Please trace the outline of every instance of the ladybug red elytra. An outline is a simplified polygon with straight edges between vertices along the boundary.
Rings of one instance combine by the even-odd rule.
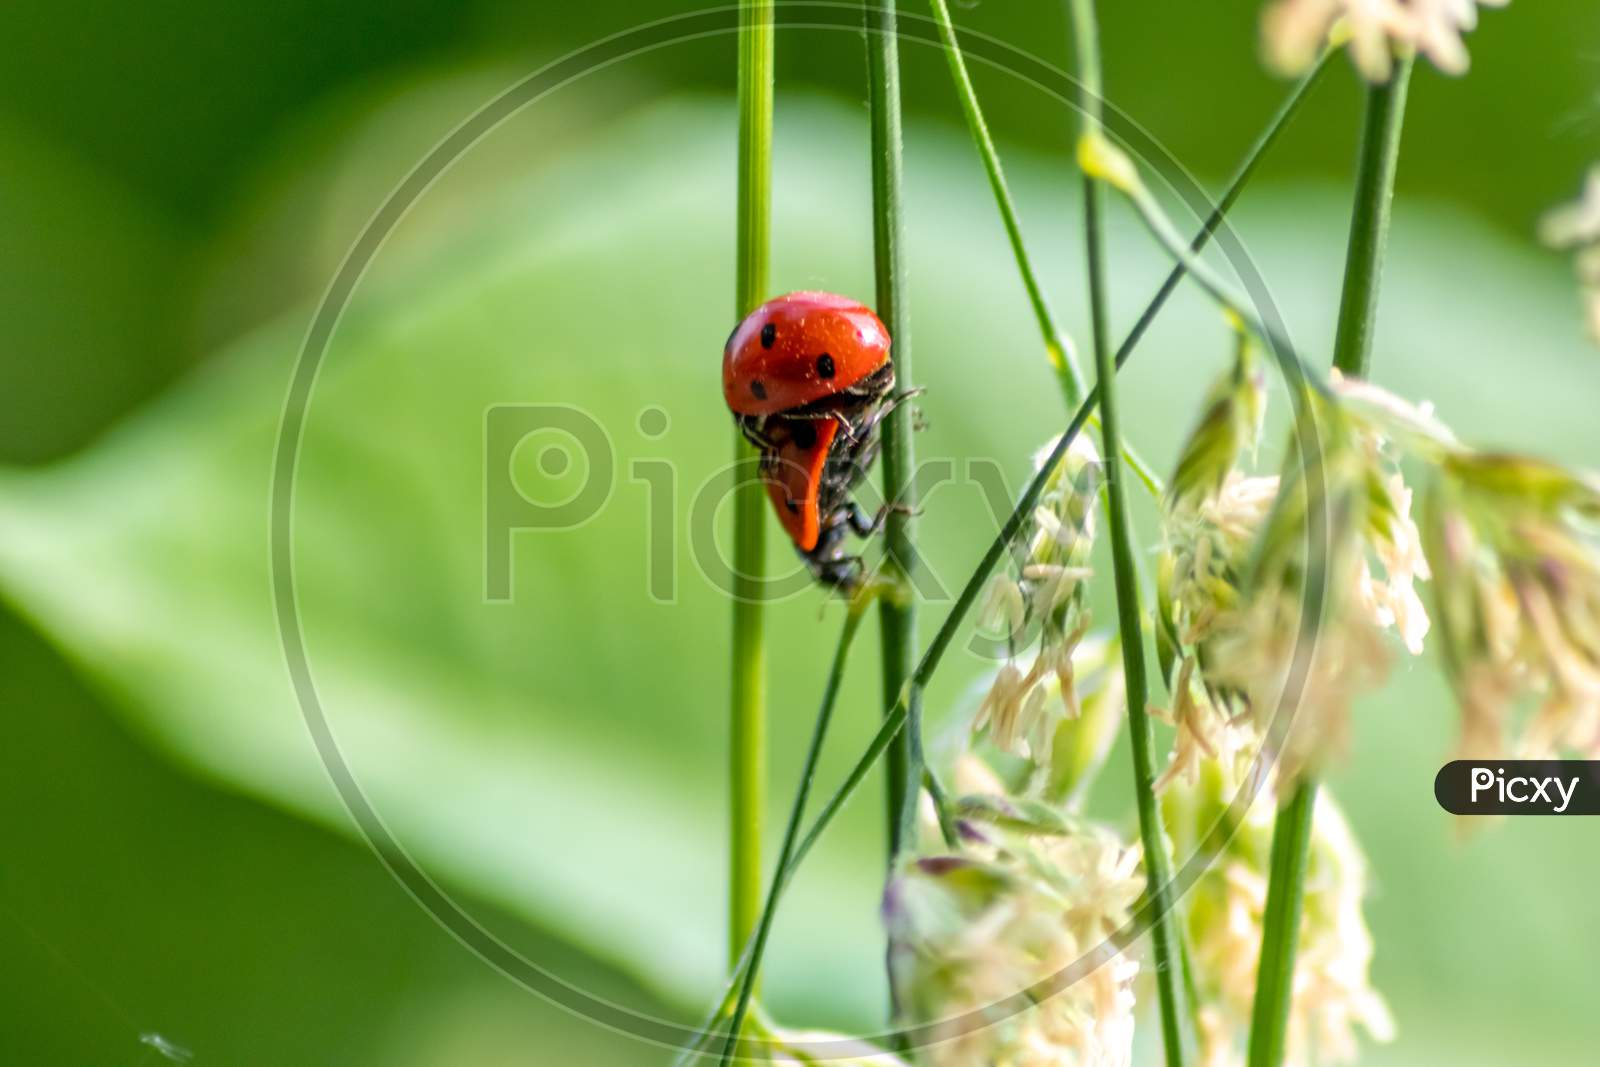
[[[900,397],[886,404],[895,381],[888,332],[872,310],[846,297],[824,292],[796,292],[773,298],[754,311],[735,328],[725,347],[723,367],[724,396],[743,433],[761,452],[761,474],[780,522],[820,583],[850,589],[860,577],[860,559],[845,552],[846,531],[865,536],[877,528],[848,495],[874,461],[879,449],[878,422]]]

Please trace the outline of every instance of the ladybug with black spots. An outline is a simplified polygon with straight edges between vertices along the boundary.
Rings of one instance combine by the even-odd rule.
[[[772,298],[745,318],[728,338],[723,359],[723,395],[742,432],[761,452],[761,474],[779,521],[819,582],[849,591],[861,580],[861,558],[847,553],[846,532],[868,537],[879,526],[849,496],[879,454],[879,421],[905,395],[891,396],[895,381],[888,331],[875,314],[857,301],[827,292],[803,291]]]

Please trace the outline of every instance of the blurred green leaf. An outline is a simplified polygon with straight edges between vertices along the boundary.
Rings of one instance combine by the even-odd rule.
[[[733,119],[722,101],[661,105],[607,130],[531,178],[509,174],[495,191],[446,176],[427,194],[458,211],[458,233],[423,257],[378,258],[345,314],[317,382],[296,482],[293,547],[308,657],[331,727],[359,782],[398,839],[426,870],[617,964],[690,1010],[703,1006],[723,962],[725,598],[697,571],[684,529],[731,447],[716,368],[731,316]],[[299,315],[253,335],[86,454],[46,470],[0,476],[0,588],[165,750],[213,779],[349,833],[350,828],[294,705],[278,641],[267,569],[267,506],[274,434],[306,317]],[[961,461],[995,456],[1015,482],[1063,420],[978,164],[958,134],[919,126],[908,135],[912,304],[929,427],[918,454],[956,459],[957,481],[928,497],[924,548],[933,574],[954,589],[995,527]],[[1464,437],[1576,458],[1598,454],[1592,376],[1563,266],[1452,215],[1408,207],[1399,213],[1377,353],[1377,380],[1432,401]],[[777,930],[770,998],[782,1016],[811,1025],[869,1025],[882,1017],[879,806],[858,803],[801,876]],[[511,603],[484,600],[483,441],[486,410],[516,402],[577,404],[605,426],[617,458],[610,503],[583,528],[517,535]],[[779,121],[775,284],[870,291],[864,116],[832,104],[787,100]],[[1239,228],[1297,338],[1322,362],[1343,240],[1341,191],[1254,191]],[[1232,344],[1213,310],[1188,294],[1176,300],[1126,375],[1132,433],[1165,465]],[[807,591],[772,612],[773,822],[787,802],[840,609]],[[1064,324],[1082,322],[1076,232],[1066,160],[1007,157]],[[1425,798],[1454,714],[1436,692],[1423,712],[1397,697],[1376,702],[1357,730]],[[678,594],[665,603],[648,595],[646,492],[630,465],[640,458],[671,460],[676,470]],[[1114,311],[1130,322],[1166,266],[1129,218],[1115,223]],[[823,780],[851,761],[879,715],[869,657],[858,659]],[[1350,816],[1384,878],[1389,816],[1346,786]],[[978,657],[959,654],[929,695],[930,710],[969,706]],[[1409,955],[1394,983],[1444,1003],[1424,961],[1437,947]],[[1482,918],[1476,903],[1435,902],[1452,937]],[[533,496],[548,486],[534,456],[516,458],[518,483]],[[1583,907],[1559,886],[1529,889],[1550,908]],[[663,436],[642,434],[638,415],[653,406],[670,416]],[[1449,841],[1422,799],[1405,813]],[[1448,993],[1471,999],[1469,972]],[[1391,993],[1404,1026],[1408,998]]]

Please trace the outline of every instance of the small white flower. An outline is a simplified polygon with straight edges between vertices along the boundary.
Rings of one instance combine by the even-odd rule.
[[[1024,705],[1033,687],[1027,677],[1014,662],[1007,662],[1000,669],[979,707],[973,726],[975,732],[987,727],[994,745],[1005,751],[1014,751],[1020,734],[1026,731],[1019,723],[1023,715]]]
[[[1373,538],[1373,548],[1384,569],[1384,580],[1378,582],[1366,568],[1363,577],[1364,597],[1371,610],[1373,619],[1381,628],[1395,627],[1411,655],[1420,655],[1423,650],[1423,640],[1430,626],[1428,615],[1414,584],[1416,579],[1427,580],[1430,574],[1417,528],[1411,517],[1412,493],[1396,471],[1391,474],[1385,485],[1391,506],[1390,514],[1380,518],[1378,536]]]
[[[1251,741],[1251,732],[1211,702],[1194,678],[1196,663],[1193,657],[1184,657],[1173,687],[1174,705],[1170,712],[1153,706],[1150,711],[1175,727],[1174,750],[1166,769],[1155,782],[1156,792],[1163,792],[1174,781],[1181,778],[1193,784],[1201,772],[1203,761],[1209,760],[1231,768]]]
[[[1028,758],[1041,767],[1049,763],[1055,730],[1063,718],[1074,719],[1080,715],[1074,660],[1087,628],[1087,618],[1072,632],[1042,644],[1026,672],[1014,661],[1009,661],[999,669],[980,706],[971,728],[974,734],[988,728],[990,739],[1000,750]],[[1050,689],[1055,688],[1059,701],[1050,700]]]
[[[1004,633],[1009,639],[1022,635],[1026,620],[1024,594],[1020,584],[1006,574],[996,574],[990,583],[983,604],[978,614],[978,622],[981,628],[993,631],[1004,625]]]
[[[1059,642],[1041,653],[1041,666],[1054,675],[1058,689],[1064,717],[1068,719],[1077,719],[1082,712],[1077,693],[1075,658],[1087,625],[1086,621],[1065,641]]]
[[[1594,165],[1587,173],[1582,191],[1577,200],[1549,211],[1540,221],[1539,233],[1542,241],[1553,248],[1574,248],[1600,242],[1600,165]]]
[[[1585,305],[1590,335],[1600,343],[1600,165],[1596,165],[1588,172],[1581,195],[1576,201],[1552,210],[1545,215],[1540,224],[1540,239],[1553,248],[1573,250],[1576,270]]]
[[[1274,0],[1262,14],[1262,34],[1267,63],[1283,74],[1298,74],[1309,68],[1326,43],[1346,38],[1355,65],[1368,80],[1381,83],[1389,78],[1396,53],[1412,50],[1427,55],[1440,70],[1454,75],[1466,72],[1469,57],[1460,36],[1476,26],[1478,6],[1504,6],[1507,0]]]
[[[1509,0],[1408,0],[1414,19],[1414,45],[1418,52],[1429,57],[1436,67],[1448,74],[1463,74],[1468,70],[1470,60],[1461,35],[1477,27],[1477,6],[1504,7]]]
[[[1092,569],[1081,566],[1069,566],[1052,563],[1030,563],[1023,568],[1022,576],[1029,583],[1032,593],[1029,609],[1038,617],[1048,617],[1067,604],[1083,582],[1093,575]]]
[[[1028,689],[1020,711],[1015,720],[1015,736],[1010,739],[1011,743],[1000,746],[1010,751],[1028,755],[1044,754],[1053,723],[1046,712],[1047,694],[1044,687],[1035,684]],[[1016,743],[1018,739],[1025,740],[1028,747],[1022,750]]]

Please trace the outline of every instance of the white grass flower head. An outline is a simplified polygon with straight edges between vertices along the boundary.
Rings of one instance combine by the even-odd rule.
[[[1121,727],[1126,710],[1126,689],[1117,637],[1098,634],[1074,641],[1065,662],[1057,645],[1048,658],[1003,664],[987,686],[969,732],[975,740],[986,735],[993,748],[980,755],[969,749],[957,758],[955,786],[958,793],[1011,794],[1036,798],[1069,810],[1076,808],[1098,774]]]
[[[1241,330],[1233,367],[1212,386],[1203,404],[1201,417],[1184,444],[1163,508],[1163,549],[1158,564],[1157,635],[1165,673],[1174,696],[1171,709],[1151,708],[1152,713],[1176,726],[1172,760],[1155,785],[1161,791],[1178,775],[1194,776],[1203,760],[1231,759],[1249,733],[1236,725],[1226,694],[1208,689],[1198,669],[1200,658],[1209,653],[1212,640],[1237,615],[1251,545],[1270,511],[1278,489],[1278,478],[1246,478],[1236,467],[1245,453],[1255,451],[1265,407],[1265,390],[1252,342]]]
[[[1283,731],[1270,739],[1288,776],[1343,751],[1353,698],[1382,682],[1390,659],[1383,631],[1396,630],[1408,651],[1419,652],[1430,621],[1414,584],[1431,573],[1411,513],[1411,494],[1398,470],[1401,445],[1439,455],[1456,447],[1453,436],[1426,411],[1369,384],[1335,378],[1331,394],[1306,394],[1318,431],[1317,451],[1308,462],[1301,459],[1301,438],[1296,435],[1266,515],[1237,505],[1218,515],[1202,508],[1170,511],[1167,556],[1163,563],[1162,619],[1169,663],[1194,656],[1205,695],[1222,710],[1247,710],[1256,731]],[[1173,716],[1194,726],[1202,722],[1181,694]],[[1249,484],[1231,477],[1210,504],[1217,509],[1229,488]],[[1307,605],[1320,609],[1314,625],[1303,625]],[[1250,501],[1259,508],[1270,486],[1261,484]],[[1191,748],[1179,750],[1192,764],[1198,758]],[[1293,716],[1278,727],[1280,707]]]
[[[1246,717],[1256,734],[1273,724],[1283,698],[1296,700],[1290,733],[1272,740],[1293,774],[1314,757],[1339,750],[1352,697],[1382,679],[1387,659],[1377,628],[1402,625],[1409,644],[1418,644],[1428,622],[1411,582],[1427,573],[1409,517],[1410,497],[1386,449],[1386,420],[1420,423],[1419,433],[1432,430],[1425,413],[1364,385],[1359,411],[1335,395],[1306,394],[1320,434],[1318,453],[1302,463],[1299,437],[1279,478],[1246,477],[1238,468],[1261,420],[1262,393],[1249,344],[1241,343],[1233,367],[1211,390],[1196,428],[1185,443],[1163,512],[1163,552],[1158,566],[1157,633],[1162,665],[1174,696],[1171,710],[1159,713],[1178,727],[1173,760],[1159,781],[1164,787],[1179,775],[1193,776],[1204,760],[1231,760],[1250,738],[1238,729]],[[1301,613],[1313,577],[1321,577],[1328,593],[1318,628],[1302,628]],[[1327,551],[1310,556],[1306,547],[1320,535]]]
[[[1265,388],[1252,342],[1241,329],[1232,367],[1213,384],[1202,404],[1201,416],[1185,441],[1163,503],[1163,548],[1158,574],[1160,635],[1164,640],[1170,660],[1172,647],[1201,645],[1209,635],[1220,617],[1236,608],[1235,592],[1241,583],[1248,548],[1271,508],[1278,486],[1277,478],[1245,478],[1237,469],[1242,456],[1256,449],[1265,408]]]
[[[1271,509],[1279,488],[1278,476],[1248,477],[1231,470],[1219,490],[1191,508],[1167,508],[1163,523],[1164,544],[1158,575],[1164,628],[1170,641],[1181,646],[1201,646],[1237,608],[1252,543]]]
[[[1078,436],[1049,475],[1029,525],[1019,534],[1007,572],[992,580],[979,620],[991,632],[1007,657],[981,703],[972,729],[987,730],[993,743],[1004,751],[1029,758],[1041,766],[1047,764],[1056,723],[1079,716],[1073,657],[1090,624],[1086,586],[1095,530],[1095,507],[1099,475],[1099,455],[1087,437]],[[1054,443],[1036,456],[1036,464],[1044,462]]]
[[[1368,81],[1381,83],[1389,79],[1396,55],[1417,52],[1427,56],[1440,70],[1453,75],[1466,72],[1470,60],[1461,36],[1476,27],[1478,7],[1503,7],[1509,0],[1272,0],[1262,14],[1262,41],[1267,64],[1282,74],[1297,75],[1310,67],[1325,45],[1347,44],[1356,67]]]
[[[1002,1064],[1008,1067],[1126,1067],[1131,1063],[1137,960],[1104,948],[1107,934],[1123,925],[1143,888],[1137,849],[1126,847],[1108,830],[1085,824],[1057,834],[1011,834],[987,856],[933,856],[910,861],[888,885],[884,908],[902,1023],[929,1028],[923,1062],[938,1067]],[[1092,970],[1058,990],[1050,981],[1095,951]]]
[[[1359,1050],[1358,1033],[1378,1042],[1393,1040],[1395,1024],[1383,999],[1370,984],[1370,967],[1374,946],[1362,909],[1370,884],[1365,859],[1332,795],[1325,789],[1318,793],[1288,1028],[1287,1067],[1351,1062]],[[1262,940],[1275,802],[1265,789],[1240,821],[1235,833],[1188,894],[1185,921],[1196,988],[1202,1063],[1209,1067],[1240,1067],[1250,1025]],[[1240,777],[1213,763],[1196,780],[1181,782],[1163,796],[1163,813],[1180,855],[1200,848],[1239,790]]]
[[[1547,758],[1568,752],[1591,758],[1600,757],[1600,481],[1528,457],[1463,452],[1446,459],[1430,490],[1425,510],[1424,541],[1434,574],[1435,609],[1445,666],[1463,707],[1462,756]]]
[[[1048,478],[1033,514],[1032,530],[1018,540],[1027,550],[1013,560],[1030,615],[1058,631],[1071,631],[1079,620],[1071,617],[1081,612],[1096,528],[1096,506],[1101,467],[1099,454],[1089,437],[1079,433]],[[1056,443],[1052,442],[1035,456],[1036,467],[1042,464]]]
[[[1359,694],[1377,686],[1387,674],[1388,655],[1368,605],[1365,533],[1371,480],[1367,460],[1335,405],[1328,405],[1327,436],[1315,468],[1304,468],[1296,455],[1285,464],[1280,491],[1252,546],[1248,572],[1237,592],[1238,607],[1215,623],[1215,634],[1200,650],[1200,662],[1208,690],[1243,703],[1256,730],[1276,749],[1281,772],[1291,777],[1345,751],[1351,702]],[[1322,596],[1320,616],[1305,626],[1304,608],[1320,575]],[[1325,550],[1309,556],[1306,544],[1317,533],[1323,533]],[[1280,721],[1280,711],[1293,717]]]
[[[1434,463],[1463,449],[1451,430],[1435,417],[1430,404],[1414,405],[1371,383],[1333,372],[1331,386],[1350,415],[1358,446],[1365,451],[1369,467],[1366,530],[1368,557],[1357,594],[1378,627],[1395,630],[1410,654],[1420,656],[1431,622],[1415,584],[1432,576],[1412,513],[1413,495],[1398,467],[1400,453],[1416,454]],[[1381,568],[1381,576],[1374,576],[1373,562]]]
[[[1548,212],[1540,222],[1540,238],[1550,247],[1573,251],[1589,332],[1594,341],[1600,342],[1600,163],[1589,169],[1579,199]]]

